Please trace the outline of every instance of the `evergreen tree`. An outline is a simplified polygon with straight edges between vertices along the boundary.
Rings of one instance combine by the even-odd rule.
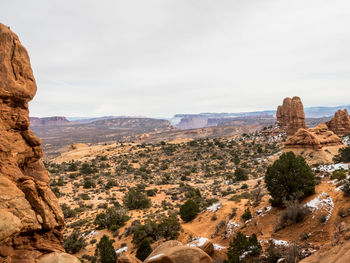
[[[151,254],[152,250],[152,249],[150,245],[150,241],[149,243],[148,239],[144,239],[140,244],[136,252],[136,257],[142,261],[143,261]]]
[[[272,198],[270,201],[273,206],[283,207],[283,200],[291,200],[297,196],[300,200],[301,199],[314,193],[315,191],[315,176],[311,169],[302,156],[297,156],[292,152],[288,152],[281,155],[279,159],[275,161],[272,165],[268,167],[265,177],[265,182]]]
[[[118,257],[112,244],[113,244],[113,240],[110,240],[107,235],[104,235],[101,239],[99,243],[97,245],[95,253],[95,256],[98,257],[98,262],[103,263],[115,263]]]

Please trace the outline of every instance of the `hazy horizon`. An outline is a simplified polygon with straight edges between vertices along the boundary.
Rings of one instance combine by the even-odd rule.
[[[13,0],[2,4],[1,22],[11,27],[28,50],[38,87],[37,95],[30,104],[30,115],[38,117],[51,116],[131,116],[140,115],[159,118],[168,118],[176,114],[195,114],[203,112],[241,112],[273,110],[282,103],[284,97],[300,96],[305,107],[349,105],[350,89],[350,32],[347,27],[350,23],[350,2],[343,0],[328,1],[322,0],[300,1],[254,0],[250,1],[176,0],[165,0],[93,1],[79,0],[73,1]]]

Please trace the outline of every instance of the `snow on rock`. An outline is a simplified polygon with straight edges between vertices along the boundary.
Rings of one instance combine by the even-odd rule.
[[[343,143],[348,146],[350,146],[350,136],[344,136],[342,139]]]
[[[272,208],[271,206],[267,206],[269,207],[264,207],[257,210],[256,213],[256,214],[261,216],[262,217],[266,215]]]
[[[343,169],[347,170],[349,169],[349,165],[344,163],[339,163],[337,164],[323,165],[322,164],[319,168],[320,171],[332,173],[333,172],[336,170]]]
[[[305,206],[310,208],[312,213],[313,213],[316,211],[321,209],[324,210],[328,213],[326,218],[325,222],[327,222],[331,216],[334,208],[334,203],[332,199],[327,193],[323,192],[320,194],[315,198],[304,205]]]
[[[95,230],[93,230],[87,234],[82,234],[83,237],[88,238],[93,236],[97,234],[99,232]]]
[[[272,241],[274,245],[278,246],[282,246],[286,247],[290,245],[289,244],[287,241],[283,240],[278,240],[271,238],[270,240]]]
[[[123,247],[115,251],[116,254],[120,254],[127,251],[128,249],[128,247],[126,246],[124,247]]]
[[[208,240],[209,242],[208,238],[200,237],[199,238],[195,238],[195,239],[190,242],[192,243],[187,244],[187,246],[194,247],[202,247]]]
[[[214,248],[214,250],[219,250],[219,251],[227,248],[224,246],[222,246],[218,244],[213,244]]]
[[[207,208],[208,211],[215,212],[219,209],[221,208],[221,204],[218,202],[219,203],[214,203],[214,204],[208,207]]]
[[[163,256],[165,255],[161,253],[159,254],[158,254],[148,259],[148,261],[149,261],[153,260],[162,256]]]
[[[234,222],[230,220],[229,220],[226,227],[227,229],[226,233],[228,233],[225,235],[227,239],[229,237],[234,233],[234,230],[238,228],[240,226],[239,223]]]

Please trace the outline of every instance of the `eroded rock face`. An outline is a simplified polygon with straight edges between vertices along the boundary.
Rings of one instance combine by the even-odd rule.
[[[41,160],[42,154],[41,141],[29,130],[29,118],[28,103],[34,96],[36,92],[36,85],[30,64],[29,57],[26,50],[21,44],[17,36],[6,26],[0,23],[0,149],[0,262],[32,262],[43,254],[58,251],[63,251],[62,244],[62,236],[60,231],[64,224],[64,218],[57,199],[49,187],[49,176]]]
[[[326,122],[326,124],[331,131],[338,135],[345,135],[350,134],[350,117],[348,113],[347,109],[343,109],[345,110],[338,110],[334,115],[332,119],[328,122]]]
[[[327,125],[323,124],[319,124],[314,128],[304,129],[300,129],[292,136],[287,138],[285,145],[286,148],[306,148],[304,149],[311,148],[317,150],[324,148],[322,147],[342,145],[342,140],[338,136],[328,129]]]
[[[305,115],[303,107],[303,105],[300,98],[298,97],[293,97],[292,99],[290,98],[285,98],[283,101],[283,105],[278,106],[276,115],[277,121],[278,124],[287,131],[288,134],[291,135],[298,131],[299,128],[303,128],[306,129],[307,127],[305,121]]]

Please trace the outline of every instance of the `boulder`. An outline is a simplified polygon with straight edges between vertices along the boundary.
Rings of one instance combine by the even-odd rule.
[[[316,252],[310,256],[300,261],[300,263],[346,263],[350,262],[350,242],[347,242],[347,243],[339,245],[329,248],[325,248],[321,250]]]
[[[42,256],[38,258],[37,263],[80,263],[80,260],[79,260],[75,257],[66,253],[62,253],[52,252],[54,253],[47,254]]]
[[[214,252],[214,246],[212,242],[209,239],[201,237],[193,241],[188,244],[187,245],[191,247],[197,247],[199,248],[209,255],[212,255]]]
[[[154,250],[151,254],[143,263],[185,263],[183,262],[190,263],[212,263],[213,261],[211,257],[206,253],[202,250],[196,247],[184,246],[179,242],[175,241],[169,241],[162,244],[156,248]]]
[[[131,255],[121,255],[123,256],[119,256],[117,262],[118,263],[143,263],[140,260],[135,257]]]
[[[282,105],[278,106],[276,114],[277,122],[282,128],[286,130],[287,134],[291,135],[295,133],[298,129],[302,128],[306,129],[307,128],[305,120],[305,115],[303,105],[300,98],[295,96],[296,97],[290,98],[285,98]]]
[[[333,117],[330,121],[326,122],[326,124],[331,131],[338,135],[346,135],[350,134],[350,117],[348,113],[347,109],[343,109],[345,110],[339,110],[335,113]]]

